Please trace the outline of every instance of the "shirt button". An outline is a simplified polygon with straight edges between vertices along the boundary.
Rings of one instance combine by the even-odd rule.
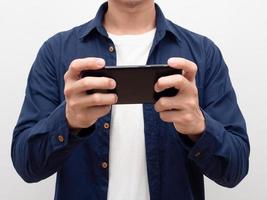
[[[108,163],[106,162],[102,162],[101,166],[102,166],[103,169],[107,169],[108,167]]]
[[[113,48],[115,47],[111,46],[109,48],[109,52],[112,53],[113,53],[115,49]]]
[[[199,157],[201,154],[201,152],[198,152],[194,154],[195,157]]]
[[[108,123],[104,123],[104,127],[105,129],[109,129],[110,128],[110,124]]]
[[[64,141],[64,136],[60,135],[57,137],[57,138],[60,143],[63,143]]]

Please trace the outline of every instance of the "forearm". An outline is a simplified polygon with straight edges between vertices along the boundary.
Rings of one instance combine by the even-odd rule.
[[[228,187],[233,187],[236,185],[244,178],[248,171],[249,146],[247,138],[245,136],[246,131],[243,126],[229,127],[225,127],[220,123],[213,119],[207,114],[205,114],[206,124],[206,129],[202,136],[198,140],[189,151],[189,157],[199,168],[202,173],[219,184]]]
[[[36,182],[46,178],[51,175],[55,173],[58,169],[64,165],[64,161],[68,158],[77,145],[81,144],[85,139],[79,137],[72,134],[65,119],[65,104],[63,103],[56,109],[46,118],[39,121],[35,124],[23,130],[21,129],[22,125],[17,126],[14,131],[14,136],[12,146],[12,159],[15,167],[18,172],[23,179],[28,182]]]

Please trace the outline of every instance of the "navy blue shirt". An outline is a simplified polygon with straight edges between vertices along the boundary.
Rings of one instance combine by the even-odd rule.
[[[200,139],[195,143],[177,132],[172,123],[163,122],[151,104],[143,104],[144,115],[146,153],[149,187],[151,200],[178,200],[204,200],[204,193],[203,174],[222,186],[233,187],[239,183],[248,172],[249,143],[244,119],[238,107],[235,94],[230,81],[227,67],[217,46],[207,38],[191,32],[174,24],[165,18],[159,7],[156,5],[157,19],[156,32],[151,50],[146,64],[166,64],[169,57],[183,57],[196,63],[198,67],[196,82],[199,94],[199,102],[205,118],[206,128]],[[27,182],[37,182],[57,173],[55,200],[103,200],[107,198],[109,172],[106,164],[109,160],[109,126],[105,125],[111,121],[110,114],[99,119],[94,126],[83,130],[76,137],[69,128],[65,116],[64,85],[64,75],[73,59],[77,58],[94,57],[100,57],[105,59],[107,65],[116,65],[116,51],[109,51],[110,47],[115,47],[102,24],[102,20],[109,4],[105,3],[100,8],[95,18],[89,22],[65,32],[58,33],[43,44],[32,67],[29,75],[25,98],[17,124],[14,130],[12,145],[12,159],[15,167],[20,176]]]

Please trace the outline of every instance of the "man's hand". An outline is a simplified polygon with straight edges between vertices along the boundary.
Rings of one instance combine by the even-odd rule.
[[[155,110],[160,113],[161,119],[166,122],[173,122],[176,130],[182,134],[188,135],[191,139],[195,141],[202,134],[205,129],[205,122],[204,117],[201,111],[199,106],[198,95],[198,91],[196,86],[195,79],[197,68],[196,64],[188,60],[181,58],[170,58],[168,61],[168,65],[171,67],[183,70],[183,75],[173,75],[160,78],[157,82],[154,87],[155,91],[158,92],[162,91],[168,88],[174,87],[179,90],[178,94],[173,97],[163,97],[158,100],[155,105]]]
[[[116,86],[116,82],[112,79],[104,77],[86,77],[81,79],[80,76],[81,71],[86,70],[95,70],[103,68],[105,65],[105,60],[98,58],[86,58],[82,59],[77,59],[72,62],[68,70],[65,74],[64,78],[65,82],[65,87],[64,91],[66,103],[66,117],[70,128],[75,129],[87,128],[94,124],[97,120],[99,118],[109,113],[111,108],[111,105],[117,103],[117,94],[107,94],[95,93],[90,95],[86,94],[86,90],[99,89],[114,89]]]

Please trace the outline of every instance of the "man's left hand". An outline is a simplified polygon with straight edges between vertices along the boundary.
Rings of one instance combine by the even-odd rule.
[[[159,113],[162,120],[166,122],[173,122],[175,128],[180,134],[188,135],[191,140],[196,141],[201,135],[205,129],[205,120],[203,114],[200,109],[198,97],[198,91],[196,85],[195,78],[197,71],[197,65],[191,61],[181,58],[170,58],[168,61],[168,65],[173,68],[182,69],[183,72],[182,75],[179,74],[162,77],[158,80],[154,87],[155,92],[160,92],[166,89],[174,87],[179,90],[178,94],[173,97],[162,97],[156,102],[155,106],[155,110]]]

